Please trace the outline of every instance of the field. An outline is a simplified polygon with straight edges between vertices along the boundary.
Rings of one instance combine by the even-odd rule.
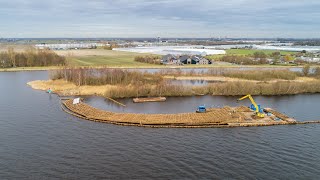
[[[281,54],[282,55],[293,54],[297,52],[285,51],[269,50],[263,50],[247,49],[228,49],[227,51],[226,49],[226,54],[229,55],[241,55],[243,56],[248,55],[252,55],[256,52],[263,52],[268,55],[270,55],[274,52],[280,52]],[[207,56],[208,59],[217,59],[222,57],[226,55],[210,55],[212,56]]]
[[[32,46],[33,45],[18,44],[12,44],[4,43],[0,43],[0,52],[3,52],[8,50],[8,48],[15,48],[13,49],[17,52],[22,52],[26,50],[27,48]]]
[[[66,56],[68,60],[71,65],[86,66],[102,66],[123,67],[132,67],[151,66],[150,64],[142,63],[134,61],[134,57],[142,54],[138,53],[126,52],[98,49],[88,49],[86,50],[61,50],[55,51],[57,54]]]
[[[66,56],[69,61],[70,65],[85,66],[99,66],[122,67],[156,67],[161,68],[161,67],[165,68],[166,66],[143,63],[134,61],[134,56],[148,55],[146,54],[127,52],[115,51],[99,49],[87,49],[85,50],[61,50],[55,51],[57,54]],[[234,49],[230,50],[226,50],[228,55],[229,54],[246,55],[250,54],[254,54],[254,52],[260,51],[270,54],[277,51],[271,50],[256,50]],[[189,65],[184,67],[196,68],[195,67],[201,68],[199,67],[212,67],[212,65]],[[225,66],[229,68],[230,64],[223,63],[221,64],[217,63],[213,66],[225,67]],[[281,54],[288,54],[293,53],[286,51],[281,51]],[[214,55],[214,57],[220,57],[225,55]],[[262,65],[265,66],[267,65]]]
[[[279,52],[283,55],[291,54],[293,53],[297,53],[295,52],[285,51],[269,50],[261,50],[245,49],[228,49],[230,50],[226,50],[227,54],[240,55],[252,55],[256,52],[263,52],[268,55],[270,55],[274,52]]]
[[[160,68],[173,67],[171,66],[166,66],[151,64],[143,63],[134,61],[134,56],[148,55],[146,54],[137,53],[129,52],[125,52],[108,50],[100,49],[84,49],[82,50],[56,50],[55,52],[59,55],[66,56],[67,60],[70,65],[81,66],[97,66],[95,67],[101,66],[135,68],[143,67],[146,68]],[[257,50],[235,49],[229,49],[231,50],[226,50],[227,54],[244,55],[254,54],[254,52],[261,51],[267,54],[271,54],[275,50]],[[185,68],[195,68],[218,67],[233,67],[233,65],[226,63],[218,63],[218,62],[213,65],[194,65],[182,66]],[[27,48],[30,45],[16,45],[18,44],[13,45],[1,44],[0,47],[0,52],[5,51],[10,47],[14,47],[17,52],[20,52]],[[28,70],[38,69],[36,68],[12,68],[11,71]],[[210,59],[216,59],[225,55],[215,55],[207,57]],[[294,52],[283,51],[279,51],[283,54],[290,54]],[[1,71],[7,71],[7,69],[2,69]],[[267,65],[258,65],[261,66],[269,66]],[[42,67],[41,70],[46,68]]]

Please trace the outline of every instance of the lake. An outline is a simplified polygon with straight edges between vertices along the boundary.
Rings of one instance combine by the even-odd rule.
[[[208,129],[155,129],[119,126],[88,121],[77,118],[63,112],[60,106],[60,99],[56,95],[34,90],[25,84],[29,81],[49,78],[47,72],[1,72],[0,77],[0,179],[7,179],[171,179],[320,179],[320,124],[290,126]],[[153,113],[158,112],[166,113],[185,112],[193,112],[197,106],[203,104],[214,107],[227,105],[232,106],[238,105],[235,97],[222,97],[200,96],[201,97],[169,98],[165,103],[133,104],[131,99],[123,99],[119,101],[128,104],[127,108],[122,108],[99,97],[88,97],[85,101],[94,106],[115,111]],[[299,95],[294,96],[254,97],[260,104],[277,109],[301,120],[320,120],[320,114],[319,108],[320,95]],[[243,101],[240,105],[248,105],[249,101]]]

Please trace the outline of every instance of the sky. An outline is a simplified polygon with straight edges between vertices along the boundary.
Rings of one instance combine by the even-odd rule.
[[[164,37],[177,38],[181,37],[194,38],[224,37],[263,38],[320,38],[320,0],[314,0],[200,0],[81,0],[0,0],[0,38],[56,38],[60,37],[81,38],[104,38],[117,37],[127,38],[148,37]]]

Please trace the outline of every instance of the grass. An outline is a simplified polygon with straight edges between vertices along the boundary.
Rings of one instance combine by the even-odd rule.
[[[133,57],[127,57],[123,56],[117,57],[97,56],[90,56],[86,57],[83,57],[71,58],[68,60],[72,63],[70,64],[81,66],[104,66],[121,67],[125,67],[130,66],[128,67],[133,67],[150,66],[149,64],[137,62],[133,60]]]
[[[57,54],[66,56],[68,61],[71,65],[82,66],[101,66],[122,67],[137,67],[150,66],[150,64],[138,62],[134,61],[134,58],[139,55],[142,55],[139,53],[125,52],[100,49],[85,49],[83,50],[63,50],[55,51]],[[155,66],[157,65],[152,65]]]
[[[165,67],[162,65],[158,65],[138,62],[133,60],[136,56],[147,55],[149,54],[146,54],[127,52],[116,51],[99,49],[87,49],[83,50],[64,50],[56,51],[57,54],[67,56],[67,58],[72,65],[83,66],[100,66],[123,67]],[[271,54],[278,51],[272,50],[257,50],[235,49],[226,50],[227,54],[244,55],[251,55],[258,51],[261,52],[261,51],[267,54]],[[212,65],[189,65],[184,67],[212,67]],[[285,51],[279,51],[283,54],[290,54],[293,52]],[[225,56],[223,55],[214,55],[207,58],[216,57],[214,58]],[[217,66],[221,66],[221,65],[214,65]],[[222,65],[223,66],[227,65]]]
[[[55,51],[58,55],[62,55],[67,57],[69,64],[77,66],[90,66],[95,67],[104,66],[115,67],[136,68],[140,67],[145,68],[171,68],[174,66],[167,66],[152,64],[143,63],[134,61],[135,56],[148,55],[146,54],[127,52],[115,51],[100,49],[84,49],[82,50],[59,50]],[[252,54],[257,51],[261,51],[265,52],[269,54],[276,51],[270,50],[254,50],[234,49],[230,49],[232,50],[227,50],[227,54],[241,54],[243,55],[248,54]],[[226,67],[238,67],[237,65],[217,64],[212,65],[196,65],[176,66],[179,68],[205,68]],[[33,68],[20,68],[0,69],[0,71],[11,71],[32,70],[42,70],[51,69],[55,67],[35,67]],[[263,65],[255,65],[251,67],[275,67],[277,66]],[[293,53],[286,51],[281,51],[282,54],[288,54]],[[220,57],[224,55],[215,55],[214,57]],[[283,65],[279,65],[278,67],[283,67]]]
[[[274,52],[280,52],[281,55],[284,55],[296,53],[297,52],[286,51],[270,50],[263,50],[247,49],[227,49],[229,50],[225,50],[227,55],[241,55],[243,56],[248,55],[252,55],[256,52],[263,52],[268,55],[270,55]],[[211,55],[206,57],[209,59],[218,59],[226,55]]]
[[[286,51],[270,50],[262,50],[246,49],[229,49],[225,51],[228,53],[226,54],[241,55],[252,55],[256,52],[263,52],[268,55],[270,55],[274,52],[280,52],[281,55],[285,55],[294,53],[296,52]]]

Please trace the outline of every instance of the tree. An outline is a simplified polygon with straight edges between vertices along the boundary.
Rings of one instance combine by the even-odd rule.
[[[15,55],[16,55],[13,47],[9,47],[8,49],[8,53],[9,59],[13,67],[16,67],[16,60]]]
[[[263,52],[255,52],[253,55],[255,60],[259,60],[257,59],[261,60],[265,60],[267,57],[267,55]]]
[[[26,52],[27,60],[27,66],[33,66],[35,59],[35,48],[31,47],[28,47],[25,52]]]
[[[304,76],[308,76],[310,71],[310,65],[308,64],[303,67],[302,72]]]
[[[294,60],[294,58],[290,55],[289,54],[285,56],[284,59],[286,62],[289,62]]]
[[[255,52],[253,55],[255,60],[256,60],[260,57],[260,53],[259,52]]]
[[[281,56],[280,52],[273,52],[271,55],[271,56],[273,59],[273,63],[276,64],[279,62]]]

